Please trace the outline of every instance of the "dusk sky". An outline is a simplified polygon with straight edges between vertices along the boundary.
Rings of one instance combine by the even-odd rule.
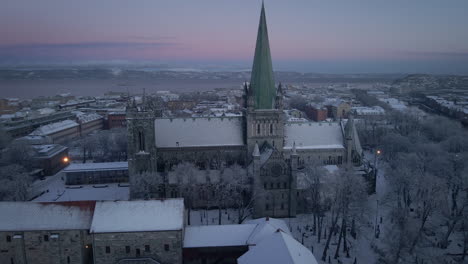
[[[74,0],[0,0],[0,64],[11,64],[36,62],[142,62],[196,65],[233,65],[250,68],[252,63],[261,5],[261,1],[245,0],[201,0],[193,1],[171,0]],[[394,0],[390,1],[368,0],[345,1],[331,0],[323,1],[307,0],[266,0],[265,4],[272,56],[275,70],[293,70],[330,73],[445,73],[468,74],[468,0],[413,0]]]

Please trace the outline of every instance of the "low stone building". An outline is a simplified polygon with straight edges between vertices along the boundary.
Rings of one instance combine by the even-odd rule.
[[[37,263],[48,263],[52,264],[57,263],[91,263],[92,259],[92,238],[88,232],[93,214],[94,206],[94,202],[78,202],[56,203],[45,204],[28,202],[0,202],[0,263],[28,264]]]
[[[141,258],[156,261],[146,263],[182,263],[182,245],[184,225],[184,208],[183,199],[168,199],[164,200],[97,202],[96,207],[91,226],[90,231],[94,239],[94,255],[95,263],[105,264],[124,263],[129,263],[136,258]]]
[[[123,263],[158,263],[162,264],[177,263],[182,263],[182,245],[184,225],[184,207],[182,199],[169,199],[167,200],[130,201],[104,201],[45,203],[23,202],[0,202],[0,263],[29,264],[44,263],[51,264]]]

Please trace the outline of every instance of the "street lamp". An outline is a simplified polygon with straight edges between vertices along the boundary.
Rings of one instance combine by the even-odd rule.
[[[67,157],[65,157],[61,160],[65,163],[68,163],[69,162],[69,158]]]

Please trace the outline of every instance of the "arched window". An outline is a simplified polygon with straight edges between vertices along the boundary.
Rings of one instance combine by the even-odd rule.
[[[270,135],[273,135],[273,124],[268,125],[270,126]]]
[[[257,135],[260,135],[261,127],[261,125],[259,124],[257,124]]]
[[[141,131],[139,131],[138,136],[139,151],[145,151],[145,140],[144,133]]]

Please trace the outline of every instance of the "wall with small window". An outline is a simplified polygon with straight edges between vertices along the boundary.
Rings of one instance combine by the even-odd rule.
[[[115,233],[94,233],[94,251],[95,263],[113,264],[120,260],[125,259],[142,258],[147,257],[152,258],[161,263],[182,263],[182,230],[178,231],[143,232]]]
[[[91,238],[88,234],[88,230],[62,230],[60,231],[52,231],[0,232],[0,263],[20,263],[24,264],[33,263],[49,263],[80,264],[85,262],[86,258],[84,252],[85,243],[91,243]]]

